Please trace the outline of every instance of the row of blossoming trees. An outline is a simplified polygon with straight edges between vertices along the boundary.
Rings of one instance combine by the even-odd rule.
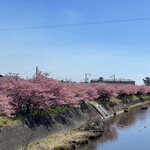
[[[47,77],[47,74],[43,74],[40,72],[35,78],[35,75],[32,79],[26,80],[22,78],[15,74],[13,75],[7,75],[1,78],[0,79],[0,115],[4,114],[5,115],[10,116],[10,115],[13,111],[20,111],[23,109],[26,109],[26,111],[47,109],[53,106],[63,105],[67,104],[72,105],[76,107],[82,101],[90,101],[96,99],[107,100],[113,97],[123,97],[129,95],[136,95],[149,94],[150,92],[150,87],[146,86],[124,85],[118,85],[116,84],[112,85],[96,83],[92,84],[78,83],[63,83]],[[16,108],[15,110],[14,109],[14,104]]]

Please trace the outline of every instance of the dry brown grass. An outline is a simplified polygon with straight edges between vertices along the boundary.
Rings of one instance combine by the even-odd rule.
[[[98,104],[96,101],[89,101],[89,103],[93,105]]]
[[[53,150],[55,146],[56,147],[57,147],[61,146],[66,145],[66,146],[70,144],[71,141],[76,141],[86,138],[91,135],[93,135],[93,133],[91,132],[81,131],[73,130],[75,131],[71,131],[57,134],[54,136],[47,138],[44,139],[36,142],[31,143],[27,148],[27,150],[44,150],[42,149],[46,150],[44,149]]]
[[[124,108],[125,109],[130,109],[138,107],[143,105],[150,104],[150,101],[145,101],[147,102],[142,102],[132,105],[126,105],[125,103]]]

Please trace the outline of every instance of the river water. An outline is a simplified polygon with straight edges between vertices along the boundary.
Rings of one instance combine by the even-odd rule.
[[[132,110],[127,113],[124,113],[120,115],[115,117],[108,120],[105,126],[105,131],[103,136],[99,139],[95,141],[89,143],[87,146],[80,148],[80,150],[150,150],[150,108],[147,110],[142,110],[141,108],[137,108],[137,109]]]

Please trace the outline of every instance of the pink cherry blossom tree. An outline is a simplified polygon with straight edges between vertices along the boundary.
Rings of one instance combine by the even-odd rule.
[[[10,117],[12,112],[13,112],[13,109],[10,105],[11,98],[7,97],[4,95],[0,94],[0,115],[5,115]]]

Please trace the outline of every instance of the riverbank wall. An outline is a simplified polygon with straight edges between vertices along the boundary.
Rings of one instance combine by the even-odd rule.
[[[24,147],[30,143],[34,141],[39,140],[43,138],[48,137],[55,134],[60,132],[67,131],[77,128],[82,125],[86,123],[88,120],[97,119],[102,120],[101,116],[98,113],[92,106],[88,105],[88,107],[83,109],[76,108],[72,110],[60,113],[60,114],[50,116],[43,118],[38,119],[20,123],[12,126],[1,127],[0,130],[0,150],[15,150],[20,149]]]
[[[40,119],[35,120],[31,120],[27,122],[23,122],[12,126],[8,126],[0,128],[0,150],[16,150],[24,148],[30,143],[44,138],[49,137],[58,133],[65,131],[69,131],[73,129],[77,128],[84,124],[85,124],[89,121],[96,120],[100,120],[98,121],[102,123],[107,119],[104,119],[93,105],[89,104],[86,104],[86,107],[82,108],[76,108],[72,110],[64,112],[60,114],[50,116]],[[140,99],[133,102],[125,103],[129,106],[134,106],[131,108],[137,107],[136,103],[138,103],[142,105],[144,101],[145,102],[150,102],[150,99],[142,99],[141,101]],[[124,112],[123,108],[121,103],[117,112],[115,112],[117,114],[122,113]],[[114,116],[114,110],[111,107],[110,110],[107,110],[110,116]]]

